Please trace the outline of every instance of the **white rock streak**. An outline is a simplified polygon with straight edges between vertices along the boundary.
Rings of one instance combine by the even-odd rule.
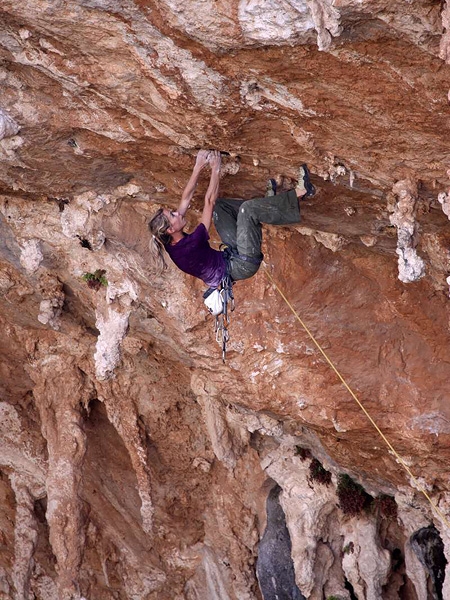
[[[442,209],[445,215],[450,219],[450,194],[448,193],[443,192],[438,195],[438,200],[442,206]]]
[[[110,283],[107,288],[106,297],[106,306],[99,306],[96,311],[96,326],[100,332],[97,342],[94,356],[96,371],[96,375],[99,380],[105,380],[109,378],[113,375],[114,370],[120,362],[122,343],[127,331],[132,302],[138,299],[138,295],[133,283],[129,280],[125,280],[119,284]]]
[[[94,242],[95,244],[100,233],[92,231],[92,225],[90,222],[91,215],[100,211],[114,199],[111,195],[99,195],[92,191],[88,191],[74,198],[61,214],[61,221],[62,231],[65,236],[69,238],[73,238],[77,236],[85,237],[91,235],[97,236]],[[100,248],[104,241],[104,235],[102,240],[100,240]]]
[[[444,213],[448,218],[450,221],[450,190],[447,192],[443,192],[438,195],[438,200],[442,207],[442,209]],[[447,176],[449,176],[450,178],[450,170],[447,170]]]
[[[298,2],[282,3],[276,0],[240,0],[238,10],[239,24],[246,39],[258,42],[262,44],[278,44],[303,35],[314,28],[314,22],[306,2]]]
[[[48,324],[51,328],[55,330],[59,330],[60,326],[59,318],[62,311],[62,307],[64,300],[63,298],[56,297],[48,299],[42,300],[39,307],[38,321],[46,326]]]
[[[440,58],[446,62],[450,64],[450,8],[448,0],[446,0],[445,4],[441,13],[442,25],[445,30],[441,38],[440,45]]]
[[[40,287],[42,296],[42,300],[40,303],[38,319],[39,322],[45,325],[49,325],[53,330],[59,330],[60,326],[60,318],[64,304],[65,296],[62,284],[57,278],[45,273],[40,279]]]
[[[32,274],[38,269],[43,259],[43,255],[40,246],[39,240],[35,239],[31,239],[23,243],[21,250],[20,260],[21,264],[27,272],[27,273]]]
[[[441,192],[438,196],[438,200],[442,207],[442,211],[450,221],[450,190],[447,192]],[[447,4],[444,11],[447,15],[447,19],[449,19],[450,15],[448,6]],[[446,280],[449,287],[449,297],[450,295],[450,276]],[[450,168],[447,172],[447,174],[450,178]]]
[[[442,592],[443,598],[450,598],[450,531],[448,527],[448,522],[445,524],[441,518],[436,525],[439,530],[441,536],[444,544],[444,552],[447,563],[445,571],[445,577]],[[439,502],[439,508],[441,512],[446,518],[448,520],[450,516],[450,494],[446,493],[442,495],[442,496]]]
[[[305,0],[311,11],[317,33],[317,42],[319,50],[328,50],[332,42],[332,37],[339,36],[341,32],[340,21],[340,14],[338,10],[333,7],[334,1],[332,0]]]
[[[96,310],[96,326],[100,333],[96,346],[96,351],[94,355],[96,375],[99,380],[104,380],[111,377],[121,358],[121,345],[127,331],[129,316],[130,312],[120,313],[111,306],[107,306],[105,313]]]
[[[0,140],[5,139],[3,138],[11,137],[15,135],[19,132],[20,128],[19,126],[10,115],[7,114],[4,110],[0,109]]]
[[[398,278],[405,283],[416,281],[424,275],[425,271],[425,266],[424,262],[418,255],[415,249],[415,235],[417,230],[416,215],[417,189],[417,184],[409,178],[398,182],[393,187],[393,194],[397,197],[397,201],[394,207],[393,213],[390,217],[390,221],[397,229],[398,240],[397,245],[398,265],[399,273]]]
[[[351,543],[353,551],[344,553],[342,565],[347,578],[352,585],[356,595],[367,600],[377,600],[382,597],[382,586],[386,584],[391,565],[390,554],[388,550],[381,548],[375,520],[364,517],[354,518],[343,524],[344,540],[344,547]]]

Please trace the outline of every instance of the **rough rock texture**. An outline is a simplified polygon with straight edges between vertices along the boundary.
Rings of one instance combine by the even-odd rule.
[[[450,557],[450,409],[448,383],[450,377],[449,300],[450,269],[449,178],[450,3],[437,0],[288,0],[1,0],[0,13],[0,599],[31,600],[263,600],[255,568],[267,521],[266,500],[276,484],[292,546],[291,555],[297,588],[306,599],[338,598],[427,600],[430,594],[450,597],[450,569],[440,572]],[[210,318],[201,304],[202,285],[171,267],[162,277],[152,269],[149,258],[147,220],[158,206],[175,208],[199,147],[225,150],[220,194],[245,198],[263,194],[269,177],[288,182],[307,161],[318,193],[302,203],[302,222],[292,227],[264,227],[264,267],[253,279],[236,284],[227,363],[222,365]],[[415,476],[411,479],[324,359],[269,279],[269,273]],[[363,485],[373,499],[362,512],[344,512],[358,501],[336,495],[342,472]],[[427,530],[441,540],[426,557],[416,548],[417,532]],[[188,218],[191,229],[199,218],[207,177],[200,181]],[[95,272],[103,272],[107,285],[85,282]],[[318,474],[314,457],[329,475]],[[436,513],[421,491],[439,508]]]

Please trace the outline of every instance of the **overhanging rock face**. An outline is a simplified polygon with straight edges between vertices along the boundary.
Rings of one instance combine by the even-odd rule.
[[[0,599],[260,600],[269,594],[259,587],[256,565],[260,541],[267,528],[266,500],[276,484],[290,539],[296,589],[306,598],[428,598],[430,593],[450,598],[450,494],[449,323],[450,239],[449,206],[449,7],[446,2],[278,1],[75,0],[68,2],[2,0],[0,11],[0,462]],[[264,195],[269,176],[288,187],[306,161],[318,193],[301,204],[302,222],[293,226],[264,228],[264,266],[253,279],[236,284],[227,363],[222,364],[211,321],[201,303],[202,285],[172,267],[161,276],[150,265],[148,220],[158,206],[176,208],[199,148],[218,148],[227,153],[222,166],[220,195],[247,198]],[[398,453],[394,455],[332,369],[273,284],[273,280]],[[207,176],[200,182],[187,219],[191,230],[200,216]],[[416,545],[422,531],[432,531],[436,542],[425,560]]]

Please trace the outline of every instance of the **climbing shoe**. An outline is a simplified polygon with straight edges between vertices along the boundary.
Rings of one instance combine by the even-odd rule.
[[[265,197],[270,197],[276,195],[277,191],[277,184],[275,180],[276,179],[270,178],[267,183],[266,192]]]
[[[305,197],[314,196],[316,192],[315,188],[310,179],[310,173],[308,168],[306,164],[302,164],[299,169],[298,176],[298,181],[297,188],[304,188],[306,193],[302,196]]]

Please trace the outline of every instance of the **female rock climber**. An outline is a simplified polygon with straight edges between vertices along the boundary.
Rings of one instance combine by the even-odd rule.
[[[180,270],[202,280],[209,288],[217,288],[227,273],[227,258],[229,262],[229,274],[234,281],[250,278],[257,272],[263,257],[261,252],[262,236],[261,224],[286,225],[300,222],[299,199],[316,193],[305,164],[300,169],[299,180],[296,188],[275,195],[275,181],[270,179],[270,196],[248,200],[218,198],[221,156],[219,151],[199,150],[192,174],[185,188],[177,210],[159,209],[148,224],[152,234],[150,249],[155,262],[162,270],[166,268],[165,251]],[[204,206],[200,223],[192,233],[188,234],[184,231],[186,213],[193,196],[201,171],[209,165],[211,169],[210,181],[205,197]],[[212,220],[221,239],[229,250],[225,252],[215,250],[209,246],[209,230]]]

